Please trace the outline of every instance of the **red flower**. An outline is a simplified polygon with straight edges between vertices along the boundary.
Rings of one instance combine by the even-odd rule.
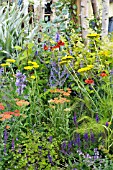
[[[100,75],[102,77],[104,77],[108,76],[104,70]]]
[[[64,42],[63,42],[60,40],[57,44],[57,45],[62,46],[64,46]]]
[[[48,50],[48,46],[44,45],[44,50]]]
[[[6,115],[13,115],[14,113],[15,112],[8,111],[3,113]]]
[[[94,84],[94,80],[90,79],[86,79],[85,82],[87,84]]]
[[[0,105],[0,110],[4,110],[5,108],[1,102]]]
[[[20,116],[20,111],[19,110],[15,110],[14,112],[14,116]]]
[[[61,46],[58,45],[54,45],[56,46],[50,47],[51,51],[53,51],[55,49],[59,48]]]

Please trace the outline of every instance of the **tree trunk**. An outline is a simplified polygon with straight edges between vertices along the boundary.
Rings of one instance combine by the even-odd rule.
[[[88,32],[89,25],[88,22],[89,24],[88,19],[88,12],[89,4],[89,0],[81,0],[81,20],[82,34],[83,39],[86,39]]]
[[[108,31],[109,17],[109,0],[102,0],[102,38],[108,35]]]
[[[80,24],[80,0],[76,0],[77,10],[77,14],[78,20],[77,21],[79,26]]]
[[[98,19],[100,18],[99,15],[99,10],[97,0],[91,0],[91,1],[93,12],[94,17]]]

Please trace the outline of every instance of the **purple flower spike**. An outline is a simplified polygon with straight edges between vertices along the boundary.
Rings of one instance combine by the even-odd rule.
[[[19,148],[18,153],[21,154],[22,152],[21,148],[20,150]]]
[[[94,133],[92,131],[90,134],[90,139],[93,144],[95,140],[94,136]]]
[[[75,113],[73,119],[75,126],[77,123],[77,118]]]
[[[38,56],[38,51],[36,51],[35,54],[35,56]]]
[[[85,132],[84,137],[85,142],[88,142],[88,133],[86,133]]]
[[[15,85],[18,87],[17,92],[20,96],[23,92],[23,90],[26,86],[25,82],[26,84],[26,76],[19,71],[16,73],[16,80]]]
[[[4,144],[4,154],[6,154],[6,144]]]
[[[4,131],[4,144],[8,143],[7,142],[8,137],[8,133],[6,129]]]
[[[76,137],[76,143],[78,146],[79,148],[81,143],[80,137],[80,134],[77,134]]]
[[[109,123],[107,121],[105,125],[106,125],[107,128],[109,125]]]
[[[55,40],[57,43],[60,39],[60,35],[57,31],[55,38]]]
[[[4,69],[2,68],[0,68],[0,75],[1,77],[4,71]]]
[[[48,154],[48,159],[52,166],[53,164],[54,166],[53,160],[52,162],[52,158],[49,152]]]
[[[97,113],[96,115],[96,121],[98,124],[99,121],[99,117]]]
[[[53,137],[51,135],[49,138],[49,142],[52,143],[52,141]]]
[[[12,150],[14,150],[15,142],[14,144],[14,139],[12,139],[12,144],[11,142],[12,148]]]

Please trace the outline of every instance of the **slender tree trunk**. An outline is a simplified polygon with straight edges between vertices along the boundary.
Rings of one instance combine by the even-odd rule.
[[[109,17],[109,0],[102,0],[102,38],[108,35],[108,31]]]
[[[80,24],[80,10],[81,12],[80,7],[80,1],[82,0],[76,0],[76,3],[75,3],[77,6],[77,18],[78,16],[77,20],[79,26]]]
[[[97,0],[91,0],[91,1],[93,12],[94,17],[98,19],[100,18],[99,15],[99,9]]]
[[[81,0],[81,20],[82,34],[83,39],[85,39],[87,37],[89,25],[88,19],[88,15],[89,5],[89,0]]]

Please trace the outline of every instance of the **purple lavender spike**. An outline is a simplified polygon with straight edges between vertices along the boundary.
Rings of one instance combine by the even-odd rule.
[[[51,135],[49,138],[49,142],[52,143],[52,141],[53,137]]]
[[[48,154],[48,159],[52,166],[53,164],[54,166],[53,160],[52,162],[52,158],[49,152]]]
[[[55,40],[57,43],[60,39],[60,35],[57,31],[55,38]]]
[[[38,51],[36,51],[35,54],[35,56],[38,56]]]
[[[7,142],[8,137],[8,133],[6,129],[4,131],[4,144],[8,143]]]
[[[88,133],[85,133],[84,135],[84,139],[87,143],[88,141]]]
[[[77,123],[77,118],[75,113],[73,119],[75,126]]]
[[[94,133],[92,131],[90,134],[90,139],[93,144],[95,140],[94,136]]]
[[[109,125],[109,123],[107,121],[105,125],[106,125],[107,128]]]
[[[2,68],[0,68],[0,75],[1,77],[4,71],[4,69]]]
[[[14,139],[12,139],[12,144],[11,142],[12,148],[13,152],[14,151],[15,143],[14,144]]]
[[[99,117],[97,113],[96,115],[96,121],[98,124],[99,121]]]
[[[15,84],[18,88],[17,87],[17,92],[20,96],[23,92],[23,90],[26,86],[25,82],[26,84],[26,76],[19,71],[16,73],[16,80]]]
[[[78,146],[79,148],[81,144],[80,135],[80,134],[77,134],[76,137],[76,143]]]

